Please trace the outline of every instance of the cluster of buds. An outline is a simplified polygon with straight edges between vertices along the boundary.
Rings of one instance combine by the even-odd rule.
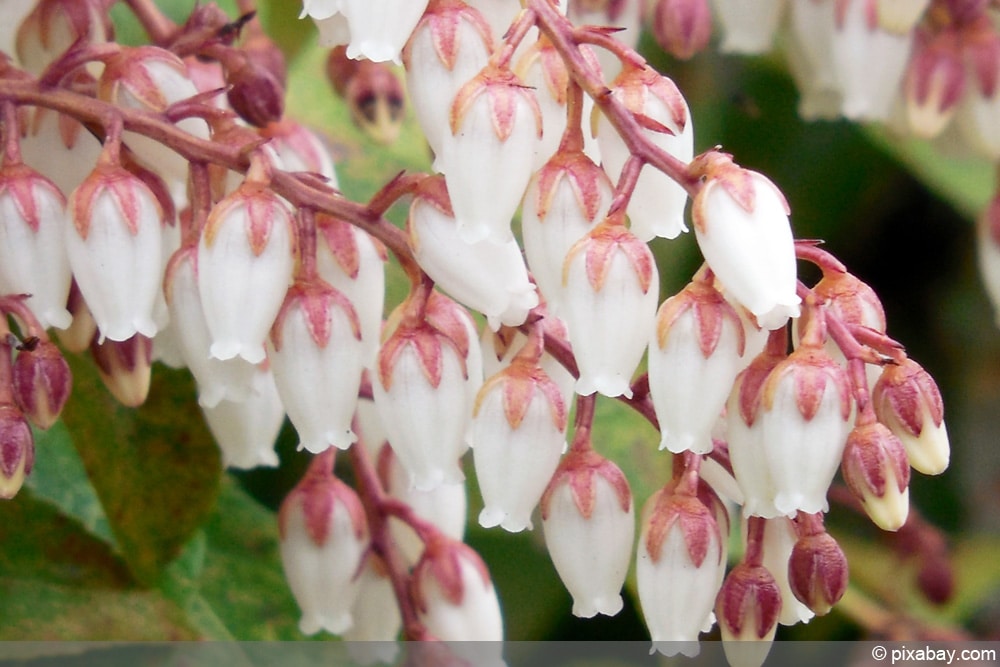
[[[910,468],[929,475],[943,472],[949,457],[941,397],[933,380],[886,333],[885,317],[876,295],[825,251],[792,238],[789,206],[776,184],[715,149],[695,157],[693,119],[680,89],[604,27],[574,27],[569,17],[601,23],[639,20],[635,0],[562,6],[552,0],[304,1],[303,14],[317,22],[323,44],[338,47],[327,66],[344,95],[375,100],[363,116],[388,141],[394,85],[375,81],[378,61],[403,63],[416,117],[434,154],[434,175],[400,175],[362,207],[337,193],[332,159],[317,135],[283,117],[282,71],[258,25],[242,49],[232,45],[240,27],[206,6],[183,26],[150,31],[161,45],[129,48],[112,43],[97,1],[40,0],[18,29],[17,60],[4,59],[0,75],[4,154],[0,177],[0,295],[0,311],[13,316],[24,335],[0,339],[0,496],[12,496],[31,467],[30,421],[42,429],[54,421],[69,391],[69,371],[44,329],[56,328],[66,349],[91,351],[112,393],[128,406],[145,401],[153,359],[191,369],[205,416],[230,468],[278,464],[273,443],[286,413],[313,463],[280,509],[281,556],[307,635],[323,630],[352,639],[501,640],[500,604],[485,564],[463,541],[467,505],[462,458],[470,448],[484,506],[478,523],[514,532],[532,529],[537,507],[549,552],[579,617],[620,612],[621,588],[634,558],[639,600],[656,649],[694,655],[699,634],[718,622],[724,639],[764,642],[746,663],[762,661],[776,628],[828,612],[847,587],[846,559],[822,523],[837,470],[860,505],[880,528],[895,531],[907,521]],[[825,81],[813,59],[836,64],[829,90],[848,115],[865,116],[875,104],[856,85],[856,54],[839,45],[839,31],[884,31],[895,45],[900,28],[873,24],[871,2],[811,0],[790,8],[811,77]],[[624,400],[660,428],[666,485],[644,502],[637,545],[635,501],[628,479],[591,438],[597,395]],[[678,55],[690,55],[707,42],[711,17],[704,0],[646,2],[659,41]],[[706,262],[686,288],[661,302],[659,272],[648,242],[687,233],[687,204],[694,236]],[[410,292],[383,321],[387,250],[410,279]],[[726,575],[730,525],[745,525],[743,559]],[[59,185],[45,178],[54,158],[88,166]],[[383,214],[404,195],[411,198],[405,232],[386,221]],[[347,450],[357,490],[333,475],[336,451]],[[39,156],[39,129],[47,121],[60,127],[54,151]],[[798,260],[818,265],[824,277],[811,288],[798,281]],[[75,36],[53,52],[53,15]],[[767,2],[768,30],[779,24],[780,3]],[[812,36],[829,8],[829,36]],[[972,25],[977,16],[961,16],[947,26]]]

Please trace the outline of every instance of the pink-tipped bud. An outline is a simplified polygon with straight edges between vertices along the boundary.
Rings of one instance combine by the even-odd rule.
[[[122,404],[128,407],[138,407],[145,402],[150,388],[151,372],[152,340],[144,336],[138,334],[124,341],[106,340],[102,343],[95,337],[91,345],[90,350],[97,367],[100,378],[111,394]]]
[[[844,451],[841,469],[844,480],[852,492],[861,502],[870,518],[883,530],[895,531],[904,524],[908,513],[908,488],[910,469],[905,449],[899,439],[883,424],[874,422],[854,428],[850,434]]]
[[[359,591],[359,570],[370,541],[364,509],[356,493],[331,473],[331,454],[314,458],[307,473],[282,503],[278,518],[281,558],[288,584],[302,612],[299,628],[303,634],[311,635],[323,630],[337,635],[353,626],[351,609]]]
[[[612,616],[622,610],[623,602],[620,593],[627,573],[635,535],[635,516],[634,501],[625,476],[613,462],[598,455],[592,449],[574,450],[565,457],[553,477],[541,500],[541,510],[547,548],[561,580],[573,598],[572,614],[587,619],[599,613]]]
[[[284,112],[284,101],[285,91],[282,83],[269,68],[250,58],[240,57],[237,64],[229,68],[227,81],[229,85],[227,97],[230,104],[243,120],[256,127],[264,127],[270,123],[280,120]]]
[[[943,402],[939,389],[930,374],[910,358],[899,363],[886,366],[872,392],[872,402],[879,421],[886,425],[903,443],[911,466],[918,471],[930,475],[939,474],[947,468],[950,456],[949,442],[943,416]]]
[[[29,424],[19,409],[11,404],[0,404],[0,499],[11,499],[17,494],[32,469],[34,460],[34,441]]]
[[[840,599],[846,590],[848,581],[848,565],[846,557],[834,538],[824,531],[800,537],[793,548],[789,561],[789,583],[792,591],[796,598],[811,609],[818,616],[825,615]]]
[[[759,667],[766,657],[775,634],[782,605],[781,593],[774,577],[764,566],[741,562],[727,576],[717,597],[715,611],[724,643],[723,647],[729,664],[733,667]]]
[[[652,10],[652,32],[658,43],[663,49],[675,57],[685,61],[706,48],[712,33],[712,19],[707,0],[657,0]]]
[[[959,34],[954,31],[946,31],[933,36],[919,33],[914,53],[911,57],[904,85],[907,115],[910,127],[914,134],[922,138],[933,138],[942,132],[956,112],[966,87],[966,70],[962,55]]]
[[[69,367],[57,346],[49,341],[42,341],[33,349],[22,349],[14,360],[12,372],[12,382],[15,399],[19,407],[35,426],[41,429],[47,429],[56,421],[70,394],[72,383],[72,377]]]
[[[454,642],[500,642],[503,638],[503,623],[497,595],[485,564],[476,552],[466,545],[436,533],[429,539],[422,557],[414,568],[411,581],[411,593],[419,615],[431,635],[443,641]]]

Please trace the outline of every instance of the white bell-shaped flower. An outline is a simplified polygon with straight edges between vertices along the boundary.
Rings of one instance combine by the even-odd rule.
[[[421,620],[431,635],[444,642],[491,642],[498,645],[503,639],[503,623],[498,598],[486,566],[476,552],[464,544],[441,535],[436,535],[428,543],[421,559],[413,570],[411,591]],[[482,643],[477,650],[482,651]]]
[[[70,196],[66,248],[75,280],[97,324],[101,337],[120,342],[139,334],[152,338],[158,329],[153,317],[154,304],[161,287],[161,254],[163,211],[154,193],[141,179],[113,163],[106,151],[97,168]]]
[[[280,551],[286,579],[302,613],[299,628],[303,634],[312,635],[322,630],[340,635],[354,625],[351,610],[360,590],[358,573],[369,544],[368,530],[363,506],[356,493],[332,474],[332,457],[316,457],[305,476],[283,501],[279,514]]]
[[[472,429],[474,463],[485,506],[478,519],[481,525],[488,528],[499,525],[507,531],[514,532],[532,528],[531,514],[550,481],[565,447],[565,431],[567,423],[567,409],[557,384],[537,365],[542,353],[541,338],[535,337],[509,367],[489,379],[480,390],[474,407]]]
[[[643,512],[642,526],[637,551],[636,572],[638,592],[643,614],[653,642],[654,649],[667,656],[681,654],[693,657],[699,653],[698,636],[712,612],[720,584],[719,563],[725,556],[720,530],[711,510],[693,495],[676,492],[668,487],[659,491],[648,500]]]
[[[786,517],[776,517],[767,520],[765,524],[762,550],[763,554],[763,564],[773,576],[780,590],[782,601],[779,623],[788,626],[807,622],[815,615],[807,606],[796,598],[790,587],[788,567],[793,547],[798,539],[794,522]]]
[[[64,195],[70,193],[90,175],[102,152],[102,144],[82,124],[70,117],[49,109],[39,107],[30,110],[28,132],[20,142],[24,162],[53,181]]]
[[[775,486],[764,450],[762,425],[760,420],[761,388],[772,369],[784,359],[783,339],[779,343],[777,333],[771,339],[771,343],[764,353],[756,357],[736,378],[726,404],[726,439],[734,476],[743,496],[743,515],[748,516],[774,517],[782,515],[774,506]]]
[[[443,178],[435,177],[424,182],[413,199],[408,220],[410,243],[417,261],[437,285],[465,305],[484,314],[493,330],[501,325],[516,326],[524,322],[530,310],[538,304],[538,294],[530,281],[520,249],[514,239],[498,243],[485,240],[468,243],[461,238],[459,226],[453,214]]]
[[[384,246],[363,230],[351,224],[317,213],[316,221],[319,234],[316,263],[319,276],[344,295],[354,307],[358,318],[364,348],[363,359],[366,367],[373,367],[380,343],[385,295],[385,261],[387,257]]]
[[[645,121],[643,132],[647,139],[685,164],[693,159],[694,151],[692,119],[686,102],[674,82],[648,66],[640,67],[629,63],[612,83],[612,96],[629,111]],[[683,187],[664,173],[648,165],[642,169],[627,208],[633,234],[645,243],[655,237],[674,238],[687,230],[684,220],[684,211],[688,196]],[[603,165],[612,179],[617,181],[631,152],[605,115],[600,113],[597,125],[597,136]],[[649,129],[650,122],[657,128]]]
[[[642,29],[642,19],[646,2],[642,0],[618,0],[614,2],[582,2],[574,1],[569,3],[568,16],[575,25],[609,26],[615,28],[614,39],[634,49],[638,44]],[[617,55],[606,49],[595,49],[606,81],[613,79],[620,71],[622,64]]]
[[[350,41],[347,47],[347,57],[354,59],[364,58],[374,62],[392,61],[399,64],[401,51],[421,17],[427,5],[427,0],[341,0],[341,11],[346,18],[350,27]]]
[[[250,394],[255,374],[255,366],[241,358],[237,357],[224,361],[212,357],[209,352],[212,341],[206,322],[198,288],[197,269],[197,246],[189,245],[176,252],[168,264],[165,279],[164,290],[172,325],[184,364],[190,371],[197,385],[199,404],[206,408],[214,408],[223,400],[238,402],[246,400]]]
[[[802,2],[796,0],[789,3],[789,20],[791,31],[789,42],[790,56],[788,60],[790,71],[796,81],[801,92],[799,112],[804,119],[835,118],[840,114],[841,95],[833,60],[833,35],[835,28],[835,0],[813,0]]]
[[[764,454],[775,486],[774,506],[781,513],[792,517],[798,511],[812,514],[828,510],[826,493],[838,469],[850,429],[852,398],[846,370],[826,353],[822,346],[825,341],[825,329],[821,312],[811,316],[799,348],[772,370],[761,389],[761,423]]]
[[[745,340],[742,324],[737,314],[717,290],[704,282],[695,281],[667,301],[659,309],[649,344],[648,373],[651,396],[661,431],[660,448],[676,453],[689,450],[702,455],[712,450],[712,431],[725,404],[734,381],[742,366],[741,358]]]
[[[467,489],[464,483],[441,484],[430,490],[423,491],[411,486],[409,475],[389,445],[382,448],[378,456],[378,470],[389,494],[407,504],[416,516],[431,523],[446,536],[459,541],[463,540],[467,521]],[[424,548],[423,541],[409,525],[401,521],[391,520],[389,525],[393,540],[400,548],[409,563],[417,563]]]
[[[185,62],[169,51],[155,46],[126,47],[106,63],[98,84],[98,97],[107,102],[127,108],[159,113],[164,111],[171,105],[197,95],[198,91],[188,74]],[[188,176],[188,160],[161,142],[134,132],[126,131],[123,135],[124,140],[146,166],[161,176],[171,189],[183,188]],[[176,123],[177,127],[197,138],[208,139],[210,130],[202,118],[185,118]]]
[[[613,185],[604,170],[579,150],[561,150],[533,175],[527,188],[523,204],[521,225],[525,256],[533,277],[551,312],[558,315],[563,297],[562,266],[569,251],[577,241],[590,231],[607,215],[613,193]]]
[[[332,155],[322,139],[314,132],[305,126],[289,118],[284,118],[278,122],[273,122],[260,130],[260,135],[269,139],[268,146],[284,169],[293,172],[307,172],[317,174],[325,178],[329,187],[338,188],[338,182]]]
[[[936,475],[947,469],[950,458],[950,446],[943,414],[943,403],[939,389],[930,374],[913,360],[908,358],[900,363],[886,366],[872,391],[872,401],[878,420],[889,428],[900,440],[905,448],[910,465],[916,470],[925,474]]]
[[[798,317],[800,300],[796,292],[797,284],[796,258],[787,204],[781,192],[764,175],[737,167],[728,156],[717,153],[709,153],[702,157],[707,180],[696,196],[691,210],[698,244],[708,265],[731,296],[751,311],[760,326],[769,330],[779,328],[791,317]]]
[[[239,356],[251,363],[259,363],[265,357],[264,342],[283,301],[292,277],[293,261],[293,220],[285,202],[258,183],[249,181],[221,201],[210,212],[198,249],[198,283],[207,324],[213,340],[210,352],[214,358],[225,360]]]
[[[577,394],[588,395],[597,392],[610,397],[631,396],[630,380],[640,362],[648,342],[648,332],[652,329],[658,298],[658,272],[650,249],[623,226],[621,213],[613,214],[572,247],[564,263],[564,314],[580,373],[576,388]]]
[[[449,132],[452,104],[460,89],[486,66],[493,48],[493,42],[488,24],[480,12],[466,3],[447,3],[435,2],[430,5],[415,29],[402,54],[405,67],[407,88],[415,116],[433,152],[440,156],[444,134]]]
[[[573,598],[572,614],[587,619],[599,613],[610,616],[616,615],[623,607],[621,592],[631,559],[635,532],[635,513],[634,504],[626,477],[614,463],[598,455],[591,449],[574,448],[564,459],[545,492],[540,506],[547,549],[560,578]]]
[[[874,4],[878,0],[848,0],[837,4],[836,25],[833,35],[833,64],[837,82],[843,97],[841,109],[842,114],[849,119],[861,121],[883,121],[889,118],[893,103],[899,96],[907,62],[911,51],[912,33],[898,34],[887,31],[880,26]]]
[[[361,383],[364,358],[360,327],[355,310],[347,298],[324,282],[298,281],[289,291],[271,331],[268,356],[281,400],[300,438],[299,448],[317,454],[332,446],[345,450],[358,439],[351,428]]]
[[[773,46],[774,38],[783,17],[787,0],[714,0],[715,16],[722,27],[722,40],[718,48],[724,53],[760,54],[769,52]]]
[[[44,328],[53,327],[65,329],[71,324],[72,318],[66,307],[71,283],[71,270],[65,246],[66,224],[66,199],[53,182],[38,172],[23,164],[13,164],[6,162],[0,172],[0,294],[29,294],[26,304]]]
[[[479,341],[470,338],[465,321],[455,318],[433,325],[426,321],[414,321],[407,311],[412,305],[410,299],[401,305],[397,323],[380,349],[376,375],[372,383],[375,403],[392,448],[409,474],[411,485],[421,490],[430,490],[441,484],[462,482],[465,478],[457,462],[468,447],[466,439],[472,400],[468,390],[468,353],[471,343]],[[434,299],[447,299],[435,293],[426,306],[428,311]]]
[[[511,221],[520,203],[531,175],[535,149],[542,135],[541,116],[533,93],[509,70],[489,65],[459,90],[450,112],[450,132],[444,132],[441,152],[437,164],[446,179],[453,209],[461,237],[467,244],[487,240],[500,244],[512,240]]]
[[[398,638],[402,625],[401,615],[393,586],[382,560],[374,554],[369,554],[358,578],[359,591],[351,611],[354,624],[341,635],[350,656],[358,665],[369,665],[377,663],[392,664],[399,652]]]
[[[207,425],[222,453],[222,463],[224,468],[249,469],[257,467],[275,467],[280,464],[275,449],[275,444],[285,418],[285,410],[277,391],[273,375],[270,370],[250,365],[253,372],[249,394],[242,400],[222,399],[212,406],[201,405]],[[241,360],[234,360],[233,363],[249,364]]]
[[[8,0],[3,4],[4,24],[16,31],[16,54],[20,65],[34,76],[40,76],[46,68],[73,47],[84,48],[88,45],[104,43],[112,39],[113,29],[109,15],[102,4],[93,0],[43,0],[30,4],[26,17],[21,3]],[[14,55],[15,49],[5,49],[5,53]],[[23,17],[23,21],[16,18],[19,13]]]

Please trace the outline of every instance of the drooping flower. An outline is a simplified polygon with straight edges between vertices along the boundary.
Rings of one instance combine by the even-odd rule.
[[[939,389],[930,374],[912,359],[907,358],[900,363],[886,365],[872,392],[872,401],[878,420],[889,428],[904,445],[910,465],[921,473],[932,475],[940,474],[948,467],[950,456],[950,447],[943,415],[943,403]]]
[[[285,417],[285,410],[277,391],[273,375],[269,369],[251,365],[242,360],[232,360],[232,363],[246,364],[251,370],[249,393],[241,400],[223,399],[212,406],[201,405],[207,425],[221,451],[223,468],[252,469],[260,466],[275,467],[280,463],[275,450],[275,444]]]
[[[908,515],[910,467],[905,449],[899,439],[884,425],[875,421],[856,426],[849,435],[842,462],[841,469],[845,483],[862,505],[870,518],[883,530],[892,531],[898,530],[905,522]]]

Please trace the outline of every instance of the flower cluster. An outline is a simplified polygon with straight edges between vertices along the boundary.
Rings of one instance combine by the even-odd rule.
[[[209,4],[170,30],[144,15],[157,46],[125,47],[113,42],[98,0],[39,0],[23,20],[0,67],[4,152],[0,173],[0,296],[0,312],[13,317],[21,334],[0,339],[0,497],[15,494],[32,464],[31,430],[52,425],[70,390],[67,365],[45,331],[52,327],[68,352],[90,350],[110,391],[126,406],[144,402],[154,359],[191,370],[199,402],[228,467],[277,466],[274,440],[286,414],[313,463],[280,509],[281,555],[306,635],[324,630],[351,639],[501,640],[504,633],[499,601],[485,563],[463,540],[467,502],[462,459],[470,451],[483,503],[481,526],[530,531],[537,508],[549,553],[580,617],[619,613],[623,582],[634,561],[639,601],[654,644],[664,653],[696,654],[699,634],[718,623],[724,640],[762,640],[761,661],[777,627],[828,612],[847,587],[847,560],[822,523],[838,469],[855,503],[882,529],[896,531],[907,521],[910,469],[938,475],[950,459],[941,397],[933,380],[890,336],[875,293],[823,249],[793,240],[789,206],[776,184],[716,149],[694,155],[695,123],[681,90],[603,25],[639,21],[638,3],[469,0],[305,0],[303,10],[319,27],[334,83],[352,99],[372,102],[360,115],[386,141],[401,94],[379,62],[401,62],[416,118],[434,154],[433,174],[402,174],[362,206],[339,194],[331,156],[318,136],[282,114],[283,67],[257,22],[248,15],[234,24]],[[884,11],[873,24],[871,3],[802,0],[789,9],[816,106],[835,99],[846,116],[869,117],[879,105],[866,91],[891,88],[856,72],[857,40],[885,41],[886,55],[863,57],[892,67],[912,25]],[[625,475],[591,438],[597,395],[625,401],[660,429],[664,487],[648,498],[635,498]],[[694,53],[709,35],[706,2],[658,0],[647,7],[657,38],[679,56]],[[664,299],[650,240],[694,235],[705,263],[682,291]],[[733,18],[741,3],[719,1],[728,49],[763,48],[780,21],[782,3],[766,2],[765,22]],[[938,2],[919,29],[928,51],[974,27],[980,14],[955,15],[959,3]],[[929,106],[956,96],[935,63],[914,67],[912,118],[925,130]],[[411,281],[408,296],[384,318],[385,264],[390,252]],[[353,489],[333,474],[337,450],[346,451],[356,483]],[[382,216],[404,196],[410,199],[405,231]],[[798,280],[798,261],[818,266],[823,278],[810,287]],[[742,531],[744,551],[729,558],[730,530]]]

